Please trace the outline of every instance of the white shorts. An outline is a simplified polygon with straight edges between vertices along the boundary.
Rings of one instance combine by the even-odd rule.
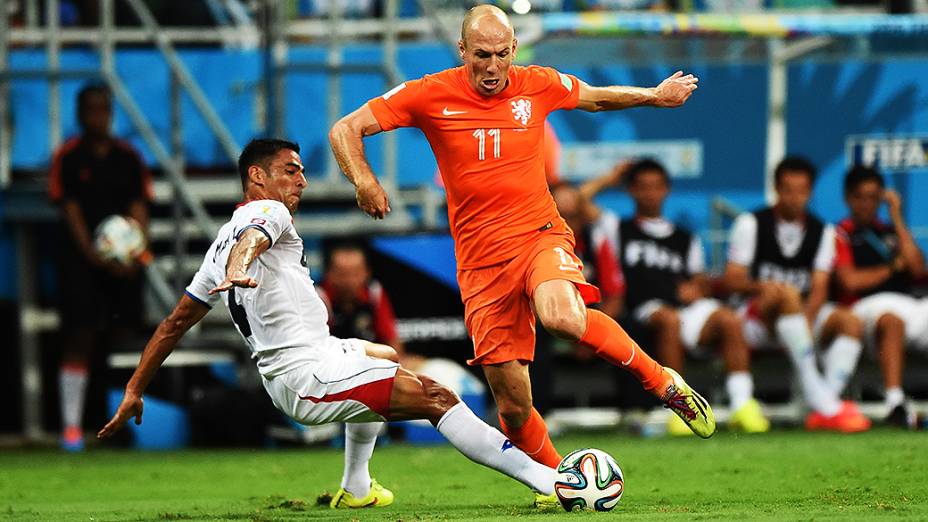
[[[757,314],[750,301],[739,307],[738,314],[743,320],[743,332],[747,343],[753,349],[775,349],[780,347],[775,336],[771,334],[766,325]],[[820,344],[823,327],[837,306],[833,303],[827,302],[822,305],[817,314],[812,330],[813,341],[816,345]]]
[[[853,306],[852,311],[864,322],[866,342],[871,346],[875,345],[875,330],[877,321],[885,314],[893,314],[903,321],[905,325],[905,338],[908,345],[923,349],[928,349],[928,298],[918,299],[905,294],[888,292],[883,292],[859,299]]]
[[[706,323],[711,316],[722,304],[716,299],[703,298],[695,301],[684,307],[676,308],[681,324],[680,339],[685,348],[692,351],[699,349],[698,343],[700,335]],[[672,306],[658,299],[653,299],[638,306],[633,312],[635,319],[646,325],[651,317],[660,307]]]
[[[315,425],[333,422],[361,422],[384,421],[389,415],[389,406],[394,380],[399,364],[389,360],[368,357],[364,347],[367,342],[356,339],[340,339],[330,336],[319,351],[319,360],[309,361],[279,375],[263,378],[264,386],[277,408],[299,423],[306,425]]]

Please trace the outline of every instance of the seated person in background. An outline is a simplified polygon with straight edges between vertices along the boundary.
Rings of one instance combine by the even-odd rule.
[[[618,262],[614,231],[618,225],[618,219],[612,212],[598,210],[582,193],[577,187],[565,182],[559,182],[551,186],[551,191],[560,214],[574,233],[576,244],[574,250],[583,263],[583,270],[586,280],[600,289],[601,302],[593,306],[616,320],[621,313],[621,299],[625,289],[625,284]],[[577,353],[590,354],[589,350],[583,350]]]
[[[347,339],[355,338],[386,345],[394,349],[404,367],[442,382],[458,394],[481,394],[485,391],[482,382],[453,360],[439,357],[429,358],[407,351],[398,335],[394,310],[388,295],[381,284],[373,278],[365,249],[357,243],[340,243],[331,248],[327,254],[323,280],[316,290],[329,311],[328,322],[332,335]]]
[[[358,244],[345,243],[335,246],[328,252],[323,280],[317,289],[318,293],[329,310],[329,327],[332,335],[341,338],[357,338],[390,346],[399,354],[402,363],[408,367],[419,367],[423,361],[421,357],[407,354],[397,334],[395,314],[388,296],[379,282],[373,279],[364,249]]]
[[[635,203],[634,219],[610,219],[609,243],[618,245],[620,268],[626,279],[625,303],[629,314],[652,331],[659,361],[663,364],[683,372],[685,350],[696,351],[703,347],[717,347],[720,351],[728,374],[726,384],[732,414],[729,425],[734,429],[749,432],[764,432],[769,430],[769,421],[764,417],[759,403],[753,397],[753,380],[749,370],[749,349],[744,337],[741,320],[733,310],[710,298],[710,285],[705,273],[703,248],[699,237],[667,220],[662,214],[663,204],[671,190],[668,171],[654,159],[644,159],[636,162],[619,164],[611,173],[584,184],[583,193],[588,201],[605,187],[619,185],[624,179],[628,191]],[[684,435],[692,432],[673,415],[668,424],[669,433]],[[594,207],[594,214],[612,214]]]
[[[905,344],[928,346],[928,299],[917,300],[909,294],[915,282],[926,274],[925,258],[913,239],[902,216],[900,196],[893,190],[884,190],[884,178],[872,167],[854,166],[846,175],[844,185],[845,200],[851,215],[837,226],[837,253],[835,267],[835,277],[841,302],[852,305],[855,314],[864,322],[866,337],[878,350],[885,388],[886,421],[891,424],[912,428],[917,426],[916,414],[906,403],[902,387]],[[892,224],[883,223],[878,216],[879,205],[886,202]]]
[[[805,401],[812,411],[806,419],[806,428],[853,432],[869,430],[870,423],[853,402],[840,400],[840,394],[856,366],[861,347],[862,324],[848,309],[826,302],[830,275],[834,260],[834,229],[807,211],[817,169],[809,161],[798,157],[787,157],[778,164],[775,170],[776,205],[736,217],[731,231],[725,281],[728,290],[740,296],[741,306],[739,311],[745,319],[745,334],[749,344],[756,349],[772,345],[774,339],[785,348],[797,372]],[[818,371],[815,344],[829,347],[824,355],[824,376]]]

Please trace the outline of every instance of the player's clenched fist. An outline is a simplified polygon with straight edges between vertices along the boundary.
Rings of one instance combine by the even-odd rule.
[[[383,219],[390,210],[388,197],[386,192],[380,184],[375,181],[373,182],[359,184],[356,189],[356,198],[359,208],[372,217],[376,219]]]
[[[683,104],[697,88],[698,78],[691,74],[683,75],[683,71],[678,71],[663,81],[654,89],[657,96],[657,101],[656,105],[662,107],[676,107]]]

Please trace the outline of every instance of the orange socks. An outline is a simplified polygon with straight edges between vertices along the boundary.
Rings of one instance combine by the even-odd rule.
[[[645,389],[651,392],[661,394],[673,378],[654,360],[643,351],[634,340],[630,338],[621,326],[607,315],[597,310],[587,309],[587,328],[579,343],[589,346],[600,357],[615,365],[623,368],[629,371],[637,377]]]
[[[539,463],[551,468],[556,468],[562,459],[554,447],[548,435],[547,428],[540,414],[533,408],[529,417],[521,427],[517,428],[508,427],[501,417],[499,419],[503,432],[515,446],[524,452],[532,459]]]

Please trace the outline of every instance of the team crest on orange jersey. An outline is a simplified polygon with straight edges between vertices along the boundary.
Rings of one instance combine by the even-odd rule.
[[[531,117],[532,104],[530,99],[522,98],[515,100],[511,100],[512,112],[515,120],[523,125],[526,125]]]

